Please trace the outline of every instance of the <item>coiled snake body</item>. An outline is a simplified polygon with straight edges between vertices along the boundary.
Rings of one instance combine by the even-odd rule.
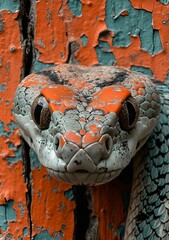
[[[120,174],[133,158],[135,167],[133,186],[126,230],[125,239],[169,239],[169,169],[169,125],[169,89],[161,83],[153,83],[150,78],[142,74],[115,67],[87,67],[65,64],[61,64],[30,75],[23,80],[16,91],[14,103],[14,115],[22,136],[30,146],[37,154],[41,164],[45,166],[51,175],[67,183],[75,184],[96,185],[108,182]]]

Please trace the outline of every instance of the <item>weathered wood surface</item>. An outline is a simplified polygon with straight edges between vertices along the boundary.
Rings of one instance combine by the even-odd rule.
[[[69,63],[89,65],[101,64],[122,66],[146,73],[162,81],[168,80],[168,73],[169,45],[168,41],[169,29],[169,0],[150,1],[146,0],[123,0],[119,1],[111,0],[104,0],[100,2],[96,0],[53,0],[25,1],[9,0],[0,2],[0,99],[1,103],[0,120],[0,160],[1,164],[0,175],[0,239],[7,239],[66,239],[84,239],[85,231],[94,240],[98,232],[99,239],[113,239],[118,240],[122,239],[129,195],[130,184],[126,183],[127,175],[105,185],[91,188],[79,187],[73,187],[52,179],[38,161],[32,152],[29,160],[28,153],[29,149],[24,145],[24,155],[22,160],[20,141],[12,113],[12,103],[15,90],[20,80],[31,72],[59,63]]]

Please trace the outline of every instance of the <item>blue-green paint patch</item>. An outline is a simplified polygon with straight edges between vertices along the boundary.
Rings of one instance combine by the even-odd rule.
[[[108,42],[99,40],[99,46],[103,52],[106,52],[110,51],[110,46]]]
[[[82,42],[82,46],[86,46],[88,43],[88,38],[85,34],[80,37],[80,38]]]
[[[125,224],[123,222],[119,227],[117,231],[118,235],[119,237],[120,235],[120,240],[124,239],[125,228]]]
[[[169,0],[160,0],[161,3],[165,5],[167,5],[169,2]]]
[[[140,72],[147,75],[152,77],[153,75],[153,71],[152,73],[151,69],[139,66],[133,66],[135,65],[131,66],[131,70],[135,71]]]
[[[66,225],[64,224],[62,224],[61,229],[64,230],[66,229]]]
[[[168,71],[166,78],[166,84],[169,84],[169,73]]]
[[[13,12],[19,11],[18,10],[20,5],[20,1],[18,0],[7,0],[3,1],[0,1],[0,10],[7,10]]]
[[[0,84],[0,91],[4,91],[6,88],[6,86],[2,84]]]
[[[26,226],[23,230],[23,235],[26,236],[27,236],[29,231],[27,227]]]
[[[110,52],[104,51],[103,52],[103,48],[99,46],[97,46],[95,47],[98,59],[100,65],[107,65],[109,66],[114,65],[115,61],[114,54]]]
[[[74,194],[72,189],[70,189],[64,192],[65,197],[71,201],[75,200],[74,199]]]
[[[14,150],[15,154],[15,155],[11,157],[12,156],[8,157],[7,155],[7,160],[9,164],[18,162],[19,161],[22,159],[21,154],[22,156],[21,151],[22,153],[22,148],[23,147],[19,146],[17,148],[12,144],[14,143],[10,143],[9,146],[9,148]]]
[[[77,16],[81,16],[82,14],[82,4],[80,0],[68,0],[68,6],[73,15]]]
[[[32,169],[38,168],[39,171],[41,166],[39,160],[36,153],[35,153],[33,149],[30,149],[30,152],[31,166]]]
[[[44,231],[34,236],[36,237],[32,238],[35,240],[43,240],[41,239],[48,240],[63,240],[63,233],[61,231],[53,234],[54,236],[55,237],[51,237],[48,232],[47,230]]]
[[[14,201],[10,200],[5,203],[7,204],[0,205],[0,229],[5,232],[7,231],[8,225],[9,222],[16,221],[17,219],[16,213],[14,209],[13,208]]]
[[[34,62],[34,70],[35,72],[41,70],[45,69],[46,68],[55,66],[56,65],[51,63],[51,64],[44,63],[36,60]]]
[[[149,12],[144,10],[138,10],[133,8],[129,0],[122,0],[118,1],[114,0],[107,0],[106,3],[106,17],[105,21],[107,26],[109,30],[113,32],[115,36],[113,38],[113,45],[119,47],[126,47],[130,45],[131,43],[131,36],[135,37],[139,35],[141,42],[141,49],[142,49],[148,52],[153,55],[163,50],[158,30],[153,29],[152,22],[152,13]],[[120,14],[124,11],[128,11],[128,15],[122,15]]]
[[[1,135],[8,137],[10,137],[13,133],[17,127],[15,122],[13,121],[12,121],[7,125],[9,129],[8,133],[7,131],[4,131],[4,122],[0,121],[0,136],[3,136]]]
[[[113,229],[114,224],[113,223],[109,223],[109,229]]]

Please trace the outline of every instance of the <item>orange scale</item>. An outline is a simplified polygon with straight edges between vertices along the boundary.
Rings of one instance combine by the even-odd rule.
[[[90,131],[94,133],[99,133],[101,129],[101,128],[96,125],[98,124],[91,124],[88,126]]]
[[[35,76],[29,75],[24,81],[23,86],[26,87],[31,87],[32,85],[36,85],[35,86],[39,84],[39,83],[43,86],[47,85],[49,83],[46,81],[46,77],[44,76],[42,76],[39,80],[39,76],[38,78],[35,74]]]
[[[81,129],[79,133],[80,133],[81,136],[84,136],[86,134],[86,130],[85,129]]]
[[[122,104],[120,103],[112,104],[114,103],[108,103],[106,106],[105,111],[104,109],[105,114],[110,113],[108,112],[113,112],[118,114],[119,113],[122,106]]]
[[[63,134],[66,140],[74,143],[78,145],[79,146],[81,146],[81,136],[77,133],[73,131],[68,131],[70,132],[67,132]]]
[[[141,89],[139,89],[138,92],[139,95],[144,95],[144,91]]]
[[[127,97],[131,95],[130,91],[123,86],[108,86],[110,87],[106,87],[101,90],[92,96],[94,96],[95,97],[102,102],[107,102],[105,103],[111,102],[117,100],[123,103]]]
[[[48,87],[46,87],[41,90],[41,94],[49,101],[51,100],[49,99],[56,100],[61,102],[65,99],[67,99],[74,100],[75,98],[75,94],[73,90],[66,86],[60,85],[52,85],[52,88]]]
[[[70,105],[68,106],[66,105],[65,107],[64,103],[60,104],[62,103],[57,104],[56,102],[50,102],[49,105],[51,112],[59,111],[63,113],[64,114],[66,110],[70,109],[74,109],[75,108],[74,105]]]
[[[82,141],[83,145],[85,146],[90,144],[94,142],[98,142],[100,138],[100,135],[95,135],[95,134],[91,132],[88,132],[83,136]]]

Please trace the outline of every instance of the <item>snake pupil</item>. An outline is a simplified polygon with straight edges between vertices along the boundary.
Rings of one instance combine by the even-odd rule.
[[[40,124],[40,117],[43,106],[38,104],[35,109],[34,113],[34,117],[37,124]]]
[[[121,129],[125,131],[130,131],[135,125],[138,119],[139,115],[139,107],[135,99],[131,96],[123,103],[119,116],[119,121]]]
[[[34,101],[31,107],[31,112],[32,118],[35,123],[38,127],[39,129],[44,130],[48,128],[50,123],[51,115],[47,100],[43,96],[39,95]]]
[[[127,102],[127,106],[129,117],[129,125],[132,125],[135,120],[136,114],[135,108],[133,106],[130,102]]]

